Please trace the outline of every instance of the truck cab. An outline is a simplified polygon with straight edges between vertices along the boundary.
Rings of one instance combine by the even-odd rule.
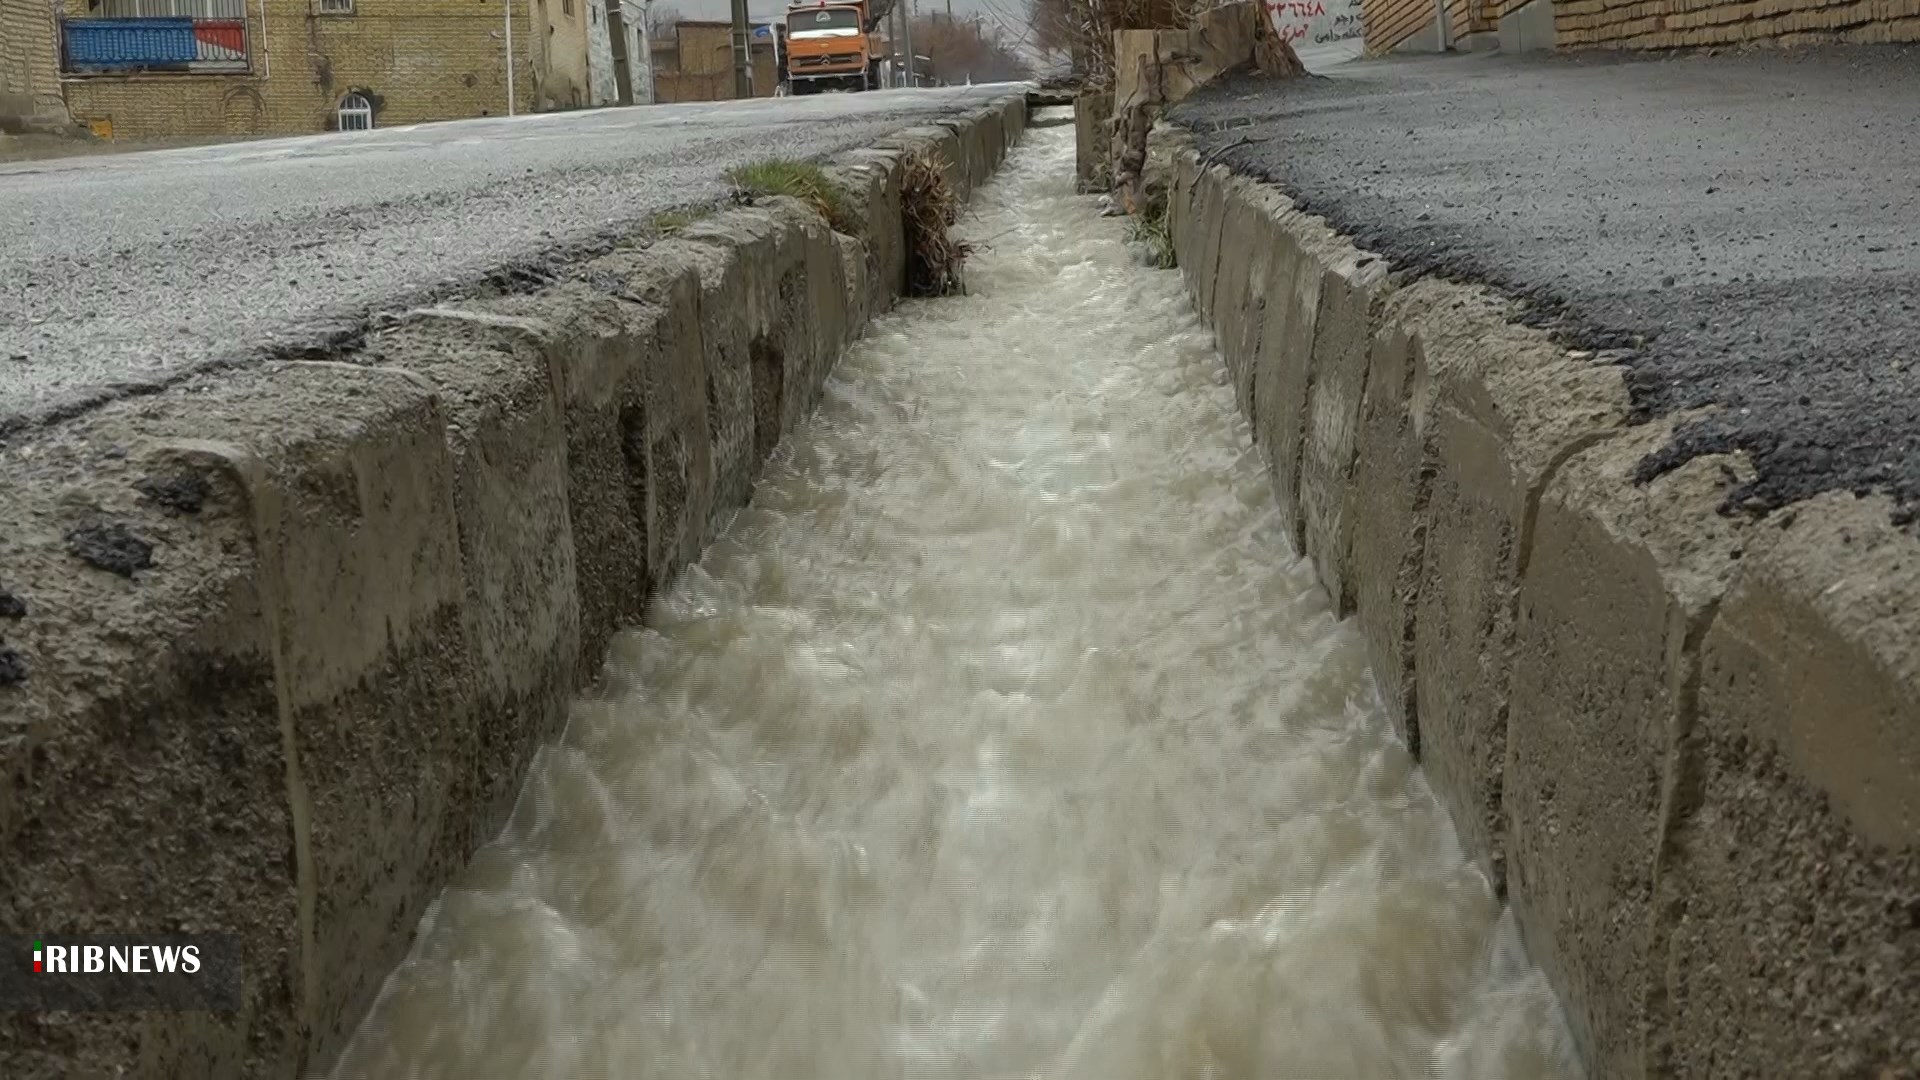
[[[870,29],[869,9],[865,0],[817,0],[813,3],[796,3],[786,13],[787,73],[791,94],[800,95],[835,89],[861,91],[877,87],[880,55]]]

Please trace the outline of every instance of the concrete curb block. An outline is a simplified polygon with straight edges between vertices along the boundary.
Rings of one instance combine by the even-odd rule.
[[[1632,428],[1570,458],[1540,497],[1529,564],[1524,567],[1511,667],[1511,703],[1502,791],[1507,834],[1509,896],[1535,959],[1567,1000],[1574,1032],[1595,1075],[1642,1076],[1645,1057],[1641,1022],[1658,975],[1651,894],[1668,805],[1682,765],[1680,735],[1689,721],[1691,672],[1700,632],[1734,569],[1742,523],[1713,512],[1736,474],[1721,471],[1738,459],[1701,460],[1643,487],[1631,484],[1633,465],[1670,435],[1671,422]]]
[[[23,1013],[0,1017],[0,1055],[9,1076],[301,1076],[330,1065],[405,949],[428,902],[506,819],[533,751],[562,728],[572,695],[598,675],[606,644],[749,497],[761,460],[809,414],[838,355],[900,293],[905,268],[899,181],[904,150],[940,149],[958,189],[969,194],[989,177],[1025,129],[1025,95],[1016,93],[946,124],[911,130],[830,163],[857,212],[859,236],[843,235],[790,199],[724,212],[648,247],[591,258],[542,291],[417,311],[378,329],[337,361],[273,363],[115,403],[4,451],[0,505],[0,679],[0,923],[50,932],[234,930],[247,962],[245,1007],[234,1017],[93,1014],[50,1025]]]
[[[1719,514],[1726,490],[1751,472],[1742,456],[1710,457],[1638,486],[1631,470],[1678,419],[1635,425],[1620,373],[1516,323],[1510,303],[1479,288],[1398,276],[1272,188],[1202,161],[1183,132],[1155,132],[1173,148],[1170,218],[1177,255],[1197,307],[1215,328],[1229,378],[1272,470],[1284,520],[1338,603],[1357,616],[1385,705],[1453,817],[1464,847],[1511,902],[1531,953],[1558,991],[1592,1075],[1920,1075],[1920,613],[1920,541],[1890,526],[1885,499],[1826,495],[1761,522]]]
[[[1920,1075],[1920,886],[1920,731],[1913,723],[1920,658],[1920,566],[1911,537],[1891,527],[1888,500],[1831,493],[1776,513],[1754,530],[1747,553],[1701,643],[1689,770],[1681,779],[1685,813],[1670,829],[1655,895],[1667,979],[1651,1009],[1651,1074],[1845,1075],[1884,1066],[1882,1075]]]
[[[1625,424],[1628,408],[1624,384],[1614,371],[1568,357],[1541,334],[1510,323],[1508,305],[1483,291],[1449,289],[1450,298],[1424,315],[1418,332],[1432,381],[1427,386],[1415,500],[1423,508],[1425,533],[1412,599],[1413,709],[1422,759],[1465,844],[1498,888],[1504,884],[1506,810],[1502,791],[1507,746],[1508,676],[1514,660],[1518,584],[1529,563],[1535,508],[1542,490],[1568,456]]]
[[[1076,189],[1083,193],[1106,191],[1111,187],[1110,167],[1112,96],[1110,92],[1088,92],[1079,93],[1073,101],[1076,142]]]

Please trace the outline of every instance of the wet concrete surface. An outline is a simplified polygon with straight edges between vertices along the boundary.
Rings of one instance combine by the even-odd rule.
[[[1909,522],[1920,502],[1920,49],[1881,47],[1676,57],[1443,57],[1354,63],[1325,78],[1281,84],[1237,80],[1202,91],[1174,116],[1195,129],[1201,152],[1266,178],[1397,267],[1495,285],[1530,302],[1532,320],[1561,329],[1569,343],[1625,364],[1636,407],[1644,418],[1711,405],[1719,411],[1684,425],[1672,444],[1643,463],[1643,479],[1706,453],[1745,449],[1759,476],[1730,496],[1728,510],[1757,512],[1831,489],[1892,492]]]
[[[492,275],[524,281],[544,265],[624,236],[662,210],[726,197],[725,169],[765,157],[809,157],[847,149],[1007,93],[1007,86],[981,86],[520,116],[132,154],[0,166],[0,438],[122,395],[165,385],[200,369],[315,348],[357,330],[373,315],[482,285]]]

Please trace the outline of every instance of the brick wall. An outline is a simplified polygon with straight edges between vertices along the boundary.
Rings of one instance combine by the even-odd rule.
[[[1364,7],[1367,51],[1375,54],[1387,52],[1421,31],[1430,30],[1436,11],[1436,0],[1367,0]],[[1456,44],[1469,34],[1495,32],[1500,19],[1526,4],[1527,0],[1447,0],[1448,22],[1451,38]]]
[[[498,0],[357,0],[352,15],[319,15],[317,0],[249,0],[248,21],[254,48],[253,72],[245,75],[166,74],[67,78],[65,84],[68,107],[77,122],[107,121],[116,138],[314,133],[334,129],[340,98],[359,90],[374,103],[377,126],[505,114],[507,102],[503,40],[504,12]],[[574,107],[588,103],[584,0],[575,0],[571,32],[560,0],[514,0],[515,99],[518,112]]]
[[[1434,0],[1363,0],[1363,15],[1366,32],[1366,49],[1371,54],[1387,52],[1433,22],[1435,8]]]
[[[24,121],[65,123],[67,115],[59,84],[55,26],[48,0],[0,0],[0,130],[22,126]]]
[[[726,100],[733,97],[732,75],[692,74],[668,71],[655,73],[655,97],[657,103],[669,103]]]
[[[732,27],[727,23],[682,22],[677,29],[678,70],[685,74],[710,75],[732,72]]]
[[[1822,42],[1879,43],[1920,41],[1920,0],[1555,0],[1554,19],[1557,46],[1562,49],[1607,48],[1662,49],[1763,42],[1789,45]],[[1383,54],[1432,24],[1435,0],[1367,0],[1365,7],[1368,52]],[[1525,5],[1526,0],[1448,0],[1449,23],[1454,41],[1470,33],[1494,31],[1500,19]]]
[[[1789,44],[1840,41],[1855,43],[1920,42],[1920,0],[1749,0],[1559,0],[1555,7],[1555,29],[1559,48],[1660,48],[1691,47],[1761,41]]]
[[[733,75],[730,71],[720,74],[692,74],[670,71],[656,71],[655,76],[655,96],[658,103],[735,100]],[[777,75],[770,57],[755,57],[755,97],[772,97],[777,83]]]
[[[733,62],[731,24],[714,22],[683,22],[677,25],[675,38],[655,42],[655,96],[659,103],[729,100],[734,98]],[[780,76],[771,43],[750,43],[754,97],[773,97]]]

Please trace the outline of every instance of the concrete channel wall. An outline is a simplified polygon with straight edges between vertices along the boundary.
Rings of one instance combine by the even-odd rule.
[[[237,1015],[0,1015],[0,1073],[25,1077],[297,1077],[329,1068],[441,888],[504,822],[533,749],[560,732],[575,692],[595,679],[610,635],[640,619],[645,598],[701,553],[779,438],[809,413],[834,362],[872,314],[893,304],[905,276],[899,183],[908,151],[935,148],[963,195],[989,175],[1025,129],[1026,98],[1014,95],[940,126],[915,128],[832,163],[864,226],[851,237],[791,199],[725,211],[653,244],[600,256],[543,290],[407,314],[329,358],[263,364],[116,403],[7,449],[0,526],[0,926],[44,932],[229,932],[239,935],[247,980]]]
[[[1725,492],[1751,473],[1743,456],[1705,457],[1649,483],[1634,483],[1634,467],[1669,435],[1675,420],[1634,423],[1620,371],[1515,323],[1515,305],[1480,288],[1406,277],[1296,208],[1283,192],[1198,159],[1181,132],[1161,129],[1155,156],[1170,151],[1172,236],[1192,296],[1212,326],[1296,544],[1346,611],[1357,614],[1385,704],[1456,821],[1463,845],[1513,905],[1531,955],[1558,990],[1593,1077],[1920,1077],[1920,540],[1894,526],[1885,497],[1831,493],[1759,518],[1720,513]]]

